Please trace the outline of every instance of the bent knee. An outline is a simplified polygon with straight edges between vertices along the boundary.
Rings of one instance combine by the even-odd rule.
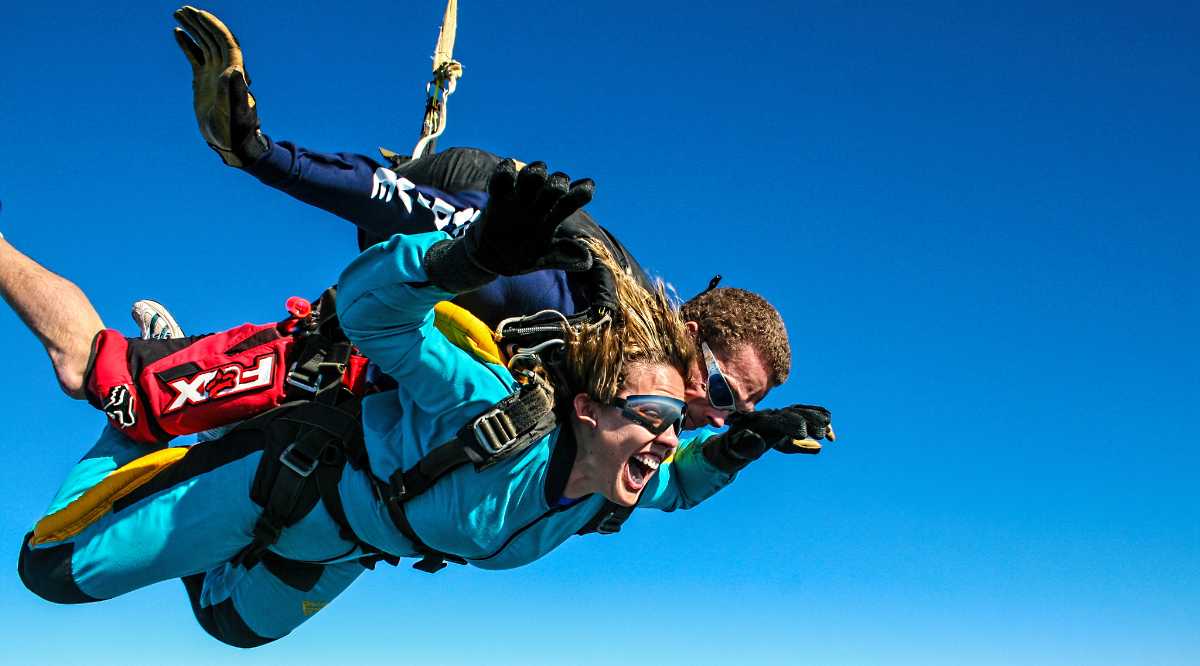
[[[74,551],[74,543],[63,543],[48,547],[33,549],[28,545],[33,533],[29,532],[23,541],[18,564],[19,576],[27,589],[42,598],[53,603],[68,604],[88,603],[100,600],[85,593],[80,589],[74,577],[72,562]]]
[[[255,648],[277,640],[277,638],[260,636],[249,627],[235,609],[231,600],[227,600],[214,606],[207,606],[200,608],[194,608],[196,617],[202,627],[209,635],[230,646],[242,648]]]
[[[210,636],[230,646],[242,648],[255,648],[274,641],[279,637],[268,637],[260,636],[251,629],[237,611],[232,601],[228,599],[215,605],[202,605],[200,600],[205,574],[194,574],[181,579],[187,591],[195,617],[200,625]]]

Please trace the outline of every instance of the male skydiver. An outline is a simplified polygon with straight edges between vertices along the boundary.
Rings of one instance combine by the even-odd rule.
[[[261,131],[255,98],[249,92],[242,51],[231,31],[211,13],[186,5],[174,14],[183,27],[174,29],[175,39],[191,65],[193,74],[194,108],[202,136],[226,164],[244,170],[270,186],[354,223],[359,229],[360,249],[397,233],[419,233],[437,229],[458,236],[486,204],[487,180],[500,159],[479,149],[453,149],[415,160],[396,159],[387,166],[363,154],[314,152],[285,141],[276,142]],[[740,289],[712,288],[684,304],[683,312],[696,339],[699,361],[687,378],[688,427],[722,426],[730,412],[753,410],[771,388],[787,380],[791,360],[786,331],[779,313],[759,295]],[[599,265],[582,275],[552,269],[498,280],[475,292],[460,295],[454,300],[492,327],[504,318],[550,309],[566,313],[585,311],[611,298],[610,282]],[[590,237],[602,240],[626,271],[647,285],[646,273],[614,236],[581,210],[566,219],[558,233],[572,237]]]

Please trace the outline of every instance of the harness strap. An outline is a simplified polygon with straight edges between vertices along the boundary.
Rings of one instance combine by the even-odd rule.
[[[339,384],[346,370],[353,352],[353,347],[349,342],[333,340],[320,333],[314,332],[301,336],[297,342],[297,349],[293,355],[296,360],[290,368],[285,381],[290,386],[315,395],[332,386],[330,382]]]
[[[435,573],[446,567],[447,561],[462,565],[466,564],[466,559],[459,556],[435,550],[426,544],[416,533],[408,519],[403,502],[385,501],[389,515],[397,529],[410,541],[416,551],[422,555],[422,559],[413,564],[413,568],[429,573]]]
[[[378,562],[384,561],[393,566],[399,565],[400,558],[386,553],[361,539],[353,532],[347,519],[338,486],[344,470],[344,465],[320,467],[316,474],[316,481],[321,499],[328,513],[339,527],[339,535],[345,540],[353,542],[362,550],[368,554],[358,560],[368,569],[373,569]],[[345,455],[350,456],[350,451],[342,451]]]
[[[636,507],[620,505],[607,500],[602,507],[592,519],[575,534],[584,535],[595,533],[605,535],[619,532],[623,524],[630,516]]]
[[[301,520],[320,500],[319,489],[310,477],[320,464],[330,437],[318,431],[303,433],[284,449],[277,459],[265,456],[254,482],[251,497],[264,507],[253,529],[252,541],[235,556],[233,563],[251,569],[259,563],[264,552],[277,542],[283,529]],[[293,407],[299,410],[308,405]],[[266,424],[269,434],[270,420]]]
[[[553,411],[553,396],[547,385],[540,381],[531,381],[484,413],[466,424],[458,431],[453,439],[433,449],[409,469],[393,473],[389,479],[387,498],[391,501],[402,503],[426,491],[442,477],[461,466],[471,462],[479,471],[522,451],[553,429],[556,421]]]
[[[365,381],[366,360],[358,354],[341,329],[336,314],[336,287],[331,287],[323,292],[316,302],[308,306],[308,314],[295,319],[295,346],[289,356],[293,361],[284,380],[295,399],[315,398],[319,401],[325,396],[325,402],[332,405],[336,400],[339,387],[345,387],[358,396],[366,391]]]
[[[258,564],[270,546],[277,542],[282,530],[298,522],[322,501],[339,528],[341,537],[355,544],[368,555],[363,558],[363,565],[371,568],[380,560],[398,563],[398,559],[363,541],[355,535],[347,520],[338,487],[347,459],[355,449],[354,442],[361,441],[361,400],[349,399],[337,404],[314,401],[284,405],[266,418],[256,419],[247,425],[263,428],[270,438],[272,427],[284,426],[289,444],[278,457],[265,456],[256,476],[251,496],[264,507],[253,531],[253,539],[232,561],[249,569]]]
[[[533,378],[516,393],[511,394],[487,411],[463,426],[452,440],[433,449],[409,469],[395,472],[386,484],[380,483],[380,491],[394,525],[423,557],[413,567],[432,574],[445,567],[447,562],[466,564],[465,558],[432,549],[416,534],[406,514],[405,503],[433,486],[439,479],[463,465],[470,464],[481,470],[523,451],[551,431],[556,423],[552,390],[539,378]]]

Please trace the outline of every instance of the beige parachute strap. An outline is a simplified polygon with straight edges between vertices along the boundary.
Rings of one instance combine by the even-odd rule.
[[[448,98],[456,89],[457,80],[462,76],[463,66],[452,57],[457,25],[457,0],[448,0],[442,24],[435,47],[432,69],[433,76],[426,88],[427,97],[421,137],[412,152],[412,158],[417,159],[425,155],[427,150],[431,155],[434,150],[437,138],[441,136],[446,127]]]

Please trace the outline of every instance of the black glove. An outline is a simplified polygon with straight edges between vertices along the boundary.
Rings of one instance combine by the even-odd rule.
[[[530,163],[518,173],[514,162],[508,158],[495,167],[488,185],[489,200],[481,219],[470,225],[461,237],[436,244],[425,255],[424,266],[429,279],[441,288],[458,293],[478,288],[498,275],[512,276],[543,269],[586,270],[592,266],[592,256],[583,238],[556,233],[563,221],[590,201],[594,191],[593,180],[585,179],[569,183],[566,175],[559,172],[547,175],[546,165],[541,162]]]
[[[235,36],[219,19],[210,13],[190,6],[184,6],[173,14],[183,27],[174,29],[175,39],[191,65],[193,73],[193,106],[202,136],[227,165],[241,167],[256,161],[270,145],[260,131],[255,99],[248,91],[249,77],[245,70],[242,52]]]
[[[730,473],[736,472],[760,457],[771,447],[785,453],[820,453],[820,439],[834,440],[829,409],[820,406],[796,404],[785,408],[733,414],[729,419],[730,429],[722,435],[711,438],[704,443],[703,453],[706,459],[717,468]]]
[[[593,310],[606,312],[615,317],[621,313],[614,276],[611,269],[601,262],[593,261],[591,266],[572,279],[572,284],[580,284],[584,295]],[[577,243],[581,244],[589,239],[609,247],[615,259],[620,263],[621,259],[620,253],[606,237],[606,232],[584,212],[580,211],[566,218],[556,231],[559,244]]]

